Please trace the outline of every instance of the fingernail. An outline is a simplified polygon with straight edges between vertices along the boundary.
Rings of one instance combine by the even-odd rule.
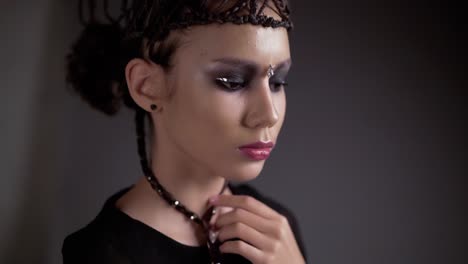
[[[209,202],[211,203],[215,203],[218,199],[218,195],[214,196],[213,196],[209,198]]]
[[[219,232],[213,230],[209,230],[208,235],[211,243],[215,243],[219,234]]]

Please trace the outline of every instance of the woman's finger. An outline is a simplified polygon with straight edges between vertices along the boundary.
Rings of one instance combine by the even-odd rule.
[[[278,213],[269,207],[254,198],[250,196],[244,195],[220,195],[211,197],[209,201],[211,205],[218,206],[222,206],[236,208],[240,208],[268,219],[273,219],[278,217],[279,215]]]
[[[239,239],[253,246],[254,247],[263,251],[272,249],[271,244],[270,246],[272,240],[264,234],[245,224],[238,222],[222,227],[218,232],[218,239],[222,242],[234,239]]]
[[[262,263],[262,259],[264,258],[264,253],[260,250],[249,244],[241,240],[237,240],[233,241],[227,241],[223,243],[220,247],[220,251],[223,253],[229,253],[241,255],[253,263]]]
[[[264,233],[270,233],[274,231],[276,227],[275,223],[270,221],[267,219],[245,210],[240,208],[235,208],[235,209],[227,213],[222,214],[218,216],[214,224],[215,228],[218,229],[228,225],[231,225],[238,222],[249,226],[259,232]]]

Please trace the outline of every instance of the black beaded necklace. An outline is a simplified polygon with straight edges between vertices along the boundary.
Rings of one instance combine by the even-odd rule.
[[[217,238],[215,232],[210,227],[209,223],[213,215],[216,214],[216,208],[212,205],[201,217],[182,204],[179,200],[175,199],[173,195],[162,186],[155,176],[154,173],[150,167],[146,156],[146,152],[144,128],[144,121],[145,113],[143,112],[137,111],[135,119],[137,130],[137,140],[141,166],[147,180],[158,195],[171,206],[184,215],[192,222],[201,226],[207,238],[207,245],[210,255],[211,264],[221,264],[221,254],[219,250],[220,242]],[[226,189],[228,185],[228,181],[225,181],[219,194],[222,194]]]
[[[212,206],[204,213],[202,217],[199,216],[195,213],[190,210],[179,201],[175,199],[171,193],[164,189],[155,176],[150,174],[146,178],[151,185],[152,188],[171,206],[183,214],[191,221],[201,226],[202,227],[207,238],[207,245],[210,253],[211,263],[216,264],[220,264],[221,259],[221,255],[219,249],[220,242],[216,237],[216,233],[210,229],[209,223],[213,215],[216,214],[216,209]],[[226,181],[219,194],[223,193],[227,185]]]

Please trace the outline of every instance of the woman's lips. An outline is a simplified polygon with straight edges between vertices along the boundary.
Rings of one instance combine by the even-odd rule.
[[[248,157],[254,160],[264,160],[268,158],[272,149],[273,148],[240,148],[238,149]]]
[[[258,141],[260,142],[257,142],[239,147],[239,149],[242,153],[248,157],[253,160],[264,160],[268,158],[274,146],[274,143],[270,141],[271,142],[264,142]]]

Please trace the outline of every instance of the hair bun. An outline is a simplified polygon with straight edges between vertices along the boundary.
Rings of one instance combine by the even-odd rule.
[[[67,75],[66,79],[81,96],[86,101],[93,107],[109,115],[113,115],[119,110],[123,96],[122,85],[124,78],[123,68],[120,64],[120,45],[123,34],[119,24],[109,24],[91,23],[86,26],[78,39],[74,44],[70,53],[67,57]]]

